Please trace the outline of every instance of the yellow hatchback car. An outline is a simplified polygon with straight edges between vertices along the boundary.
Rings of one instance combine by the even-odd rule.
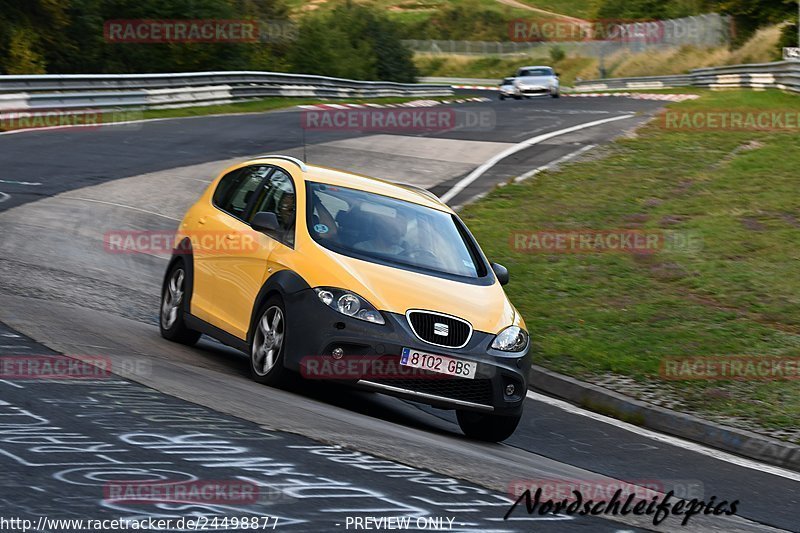
[[[330,379],[447,409],[455,409],[460,427],[467,436],[488,441],[502,441],[514,432],[522,414],[530,366],[529,339],[523,320],[500,287],[509,281],[506,268],[488,262],[471,233],[457,215],[434,195],[422,189],[310,165],[290,157],[274,155],[256,158],[225,170],[189,210],[178,229],[178,242],[164,278],[160,319],[161,335],[170,340],[193,345],[203,333],[249,354],[253,379],[273,386],[298,371],[308,378]]]

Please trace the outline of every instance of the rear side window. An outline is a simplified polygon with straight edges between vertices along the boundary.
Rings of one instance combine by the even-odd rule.
[[[218,208],[238,218],[243,219],[249,202],[258,187],[271,170],[271,167],[263,166],[253,166],[235,170],[223,177],[214,193],[213,202]]]

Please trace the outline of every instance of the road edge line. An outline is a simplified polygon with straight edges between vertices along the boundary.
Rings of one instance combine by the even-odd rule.
[[[635,427],[642,427],[689,440],[716,449],[800,473],[800,446],[745,430],[729,427],[694,416],[650,404],[602,387],[534,365],[530,373],[530,389],[534,392],[543,392],[575,404],[594,413],[613,418]]]
[[[441,201],[446,203],[451,200],[479,178],[487,171],[504,159],[520,151],[550,139],[567,134],[612,122],[635,117],[634,113],[589,122],[537,136],[521,142],[497,154],[486,161],[459,181],[449,190],[440,197]]]

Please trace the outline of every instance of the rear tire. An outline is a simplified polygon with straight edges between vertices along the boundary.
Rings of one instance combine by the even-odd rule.
[[[187,345],[193,345],[199,340],[201,333],[188,328],[185,323],[184,316],[188,308],[187,304],[191,296],[187,290],[186,277],[186,271],[184,259],[180,259],[172,265],[167,274],[162,293],[159,320],[160,334],[167,340]]]
[[[503,416],[491,414],[486,414],[469,411],[457,410],[456,413],[458,422],[460,427],[466,436],[478,440],[490,442],[500,442],[510,437],[516,429],[521,419],[522,415],[510,416]]]
[[[256,320],[253,325],[253,333],[250,345],[250,365],[252,378],[257,382],[268,385],[273,386],[286,381],[289,372],[284,365],[286,346],[286,314],[283,302],[279,296],[275,295],[270,297],[258,312]]]

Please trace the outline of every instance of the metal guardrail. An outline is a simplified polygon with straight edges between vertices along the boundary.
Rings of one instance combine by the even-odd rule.
[[[453,95],[453,89],[448,86],[429,84],[410,84],[376,81],[362,81],[312,75],[247,71],[228,72],[202,72],[170,74],[66,75],[40,75],[0,76],[0,112],[54,109],[111,108],[161,108],[228,103],[272,96],[343,98],[367,98],[417,96],[424,97]]]
[[[601,90],[697,87],[714,89],[737,88],[746,88],[763,89],[772,88],[796,92],[800,92],[800,61],[782,61],[771,63],[737,65],[696,69],[685,75],[616,78],[597,80],[587,80],[574,83],[574,92],[588,92]]]
[[[470,78],[448,77],[423,77],[419,79],[423,83],[453,85],[474,85],[478,86],[483,85],[494,86],[498,86],[500,82],[503,78],[494,78],[490,79],[480,78]]]

